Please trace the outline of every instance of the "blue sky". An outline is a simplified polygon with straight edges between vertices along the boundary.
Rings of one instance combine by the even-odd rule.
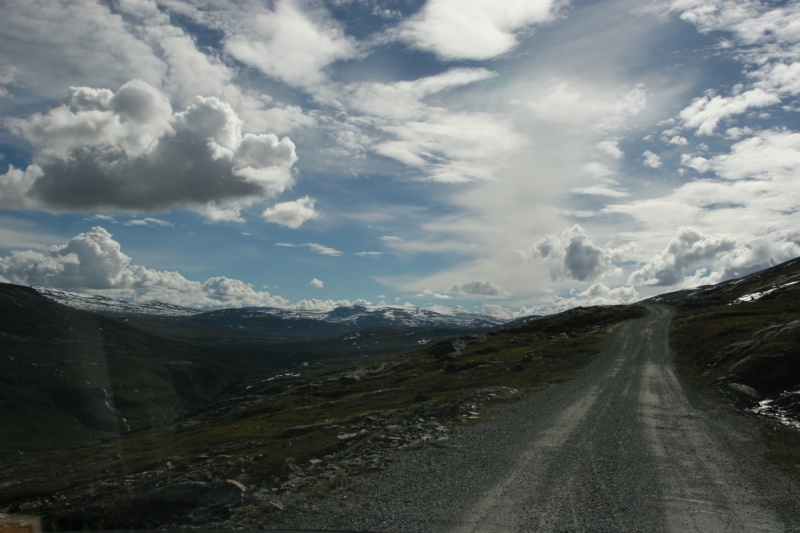
[[[326,309],[358,300],[425,306],[443,303],[504,317],[552,312],[578,305],[626,303],[657,293],[729,279],[800,255],[800,173],[800,3],[745,0],[600,1],[378,0],[168,0],[64,1],[10,0],[0,9],[0,278],[7,281],[133,299],[153,299],[202,308],[255,305]]]

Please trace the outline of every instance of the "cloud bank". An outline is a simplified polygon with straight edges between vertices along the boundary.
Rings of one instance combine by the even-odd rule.
[[[579,224],[563,230],[561,234],[550,235],[533,244],[529,249],[517,251],[527,262],[536,259],[548,260],[552,264],[551,275],[554,280],[567,279],[573,279],[579,281],[586,281],[596,279],[610,272],[619,271],[613,263],[620,260],[630,251],[629,247],[616,249],[612,248],[603,248],[595,245]]]
[[[64,104],[44,114],[37,113],[25,119],[8,119],[5,124],[17,135],[30,142],[34,149],[33,162],[24,171],[13,167],[0,177],[0,207],[20,209],[36,208],[56,212],[104,210],[161,211],[177,206],[208,207],[213,210],[237,202],[249,203],[279,194],[293,183],[291,168],[297,159],[294,143],[288,138],[279,139],[273,134],[242,134],[241,121],[229,104],[214,97],[198,97],[184,111],[174,112],[166,96],[142,80],[132,80],[117,90],[72,87]]]

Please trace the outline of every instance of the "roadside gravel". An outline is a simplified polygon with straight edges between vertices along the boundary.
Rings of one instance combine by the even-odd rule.
[[[388,532],[627,531],[800,531],[800,486],[763,458],[754,429],[742,423],[736,411],[703,401],[675,376],[668,347],[668,334],[671,311],[667,306],[649,306],[649,316],[622,324],[602,354],[572,380],[551,389],[528,394],[519,401],[495,410],[486,422],[454,431],[444,447],[426,446],[417,450],[394,453],[395,461],[381,471],[355,477],[322,500],[264,517],[263,527]]]

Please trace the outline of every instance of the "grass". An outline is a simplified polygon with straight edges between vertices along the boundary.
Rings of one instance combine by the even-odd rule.
[[[0,466],[0,484],[19,479],[21,483],[2,491],[0,506],[48,496],[91,479],[121,480],[166,457],[190,465],[202,464],[202,468],[188,468],[193,480],[205,480],[196,473],[203,471],[212,479],[236,479],[250,487],[275,476],[288,456],[303,464],[359,421],[374,415],[388,425],[420,417],[445,417],[452,404],[470,399],[477,391],[491,387],[510,387],[521,391],[541,389],[567,380],[599,354],[617,323],[646,314],[642,306],[579,308],[496,332],[468,338],[457,356],[449,355],[446,342],[371,363],[311,366],[288,377],[285,371],[255,369],[248,377],[229,382],[213,404],[164,424],[67,450],[8,460]],[[72,507],[115,500],[113,494],[94,494],[88,488],[72,490]],[[343,473],[312,488],[312,494],[320,494],[347,481]],[[287,429],[313,425],[291,437],[281,436]],[[177,472],[165,474],[171,483],[189,479]],[[392,434],[390,430],[378,431],[373,437]],[[359,380],[341,379],[358,373]],[[348,451],[362,445],[356,442]]]

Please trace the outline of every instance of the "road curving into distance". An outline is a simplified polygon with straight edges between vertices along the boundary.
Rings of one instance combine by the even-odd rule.
[[[380,473],[354,478],[345,490],[336,491],[307,512],[289,518],[288,524],[299,527],[379,531],[420,531],[464,533],[575,531],[705,531],[800,531],[800,486],[763,458],[755,430],[742,422],[734,410],[704,401],[676,377],[668,345],[669,326],[673,311],[667,306],[648,306],[648,316],[620,325],[602,354],[572,380],[552,389],[527,395],[524,399],[499,411],[488,422],[457,432],[443,454],[434,456],[428,451],[413,452]]]

